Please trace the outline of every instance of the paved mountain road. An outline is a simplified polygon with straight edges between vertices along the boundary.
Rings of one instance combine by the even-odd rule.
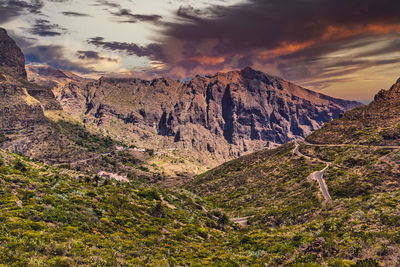
[[[239,224],[240,226],[245,227],[247,226],[247,222],[249,217],[239,217],[237,218],[232,218],[231,221]]]
[[[351,146],[356,147],[371,148],[371,147],[375,148],[379,148],[396,149],[400,149],[400,146],[395,146],[371,145],[352,144],[314,144],[303,141],[304,144],[309,146],[320,147],[344,147]]]
[[[320,189],[324,197],[327,201],[331,201],[332,199],[329,193],[328,188],[323,177],[330,166],[332,162],[328,162],[317,159],[317,160],[321,161],[326,164],[325,168],[319,171],[312,172],[309,176],[309,178],[316,180],[319,184]],[[305,145],[317,147],[338,147],[355,146],[368,148],[373,147],[377,148],[400,149],[400,146],[373,146],[353,144],[312,144],[305,141],[302,141]],[[237,218],[231,218],[230,221],[237,223],[243,227],[247,227],[248,217],[239,217]],[[312,158],[303,154],[299,150],[300,144],[295,140],[295,147],[292,152],[295,155],[306,158],[312,160]]]
[[[327,165],[323,170],[319,171],[316,171],[310,174],[309,177],[310,178],[318,181],[320,188],[321,191],[324,197],[327,201],[330,201],[331,200],[331,196],[330,195],[324,179],[323,178],[324,175],[331,164],[332,163],[328,162],[322,161]],[[311,158],[303,154],[299,151],[299,143],[295,142],[295,147],[293,151],[293,154],[300,156],[302,156],[306,158],[311,159]]]
[[[321,191],[326,200],[331,200],[331,196],[330,195],[324,179],[323,178],[324,175],[329,167],[331,163],[327,162],[327,165],[323,170],[319,171],[313,172],[309,177],[318,181]]]
[[[326,200],[331,200],[331,196],[330,195],[324,179],[323,178],[324,175],[331,164],[332,163],[328,162],[322,161],[327,165],[323,170],[319,171],[313,172],[309,177],[318,181],[320,188],[321,191],[323,195]],[[400,146],[373,146],[369,145],[349,144],[312,144],[305,141],[303,141],[304,144],[309,146],[320,147],[343,147],[352,146],[368,148],[372,147],[379,148],[396,149],[400,149]],[[295,147],[292,153],[299,156],[303,156],[309,159],[311,159],[311,158],[303,154],[299,151],[299,143],[295,142]]]

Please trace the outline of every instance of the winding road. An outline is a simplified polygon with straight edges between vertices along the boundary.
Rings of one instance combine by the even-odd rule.
[[[308,178],[315,180],[319,183],[320,190],[323,196],[327,201],[331,201],[332,199],[329,193],[328,188],[323,177],[330,166],[332,162],[323,161],[319,159],[318,160],[326,164],[325,168],[319,171],[315,171],[308,176]],[[400,149],[400,146],[373,146],[369,145],[349,144],[312,144],[305,141],[302,141],[305,145],[317,147],[345,147],[349,146],[369,148],[372,147],[379,148],[396,149]],[[239,217],[235,218],[231,218],[230,221],[237,223],[243,227],[246,227],[248,224],[248,217]],[[304,157],[307,159],[312,160],[314,159],[303,154],[299,151],[300,144],[295,140],[295,146],[292,153],[300,157]]]
[[[93,157],[88,158],[84,159],[82,159],[70,162],[66,162],[53,164],[55,166],[59,166],[67,164],[74,165],[79,163],[83,163],[85,162],[94,160],[99,158],[103,156],[111,154],[113,152],[104,152],[106,153],[99,154]]]
[[[330,201],[331,199],[327,186],[324,179],[323,178],[324,175],[331,164],[332,163],[328,162],[323,161],[326,165],[326,167],[320,171],[316,171],[310,174],[309,177],[310,178],[318,181],[320,189],[324,197],[327,201]],[[295,142],[295,147],[293,150],[293,154],[295,155],[302,156],[306,158],[311,159],[311,158],[303,154],[299,151],[299,143]]]
[[[319,171],[313,172],[309,177],[318,181],[320,188],[321,191],[326,200],[331,200],[331,196],[330,195],[324,179],[323,178],[324,175],[331,164],[332,163],[326,162],[327,165],[323,170]]]
[[[239,217],[237,218],[231,218],[231,221],[239,224],[240,226],[245,227],[247,226],[247,222],[249,217]]]

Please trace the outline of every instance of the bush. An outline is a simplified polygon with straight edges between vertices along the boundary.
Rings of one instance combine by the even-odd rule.
[[[7,139],[6,138],[4,134],[0,134],[0,144],[4,143]]]
[[[23,162],[22,164],[22,161],[20,159],[16,159],[14,162],[14,168],[22,172],[26,172],[27,170],[27,168]]]
[[[358,260],[354,265],[353,263],[352,267],[377,267],[381,266],[380,262],[374,259],[366,259],[364,260]]]
[[[218,219],[218,223],[224,226],[224,225],[228,224],[229,220],[228,216],[226,214],[222,214],[222,216]]]
[[[138,195],[144,198],[145,198],[150,201],[155,200],[160,200],[160,196],[158,192],[155,188],[151,188],[153,189],[148,189],[142,190],[138,192]]]

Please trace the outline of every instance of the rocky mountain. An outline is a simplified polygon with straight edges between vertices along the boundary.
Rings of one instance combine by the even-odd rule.
[[[380,102],[384,101],[389,102],[399,102],[400,100],[400,77],[395,84],[388,90],[385,90],[383,89],[380,91],[378,93],[374,98],[375,102]]]
[[[42,127],[47,123],[40,102],[28,93],[28,89],[25,85],[26,81],[25,62],[24,55],[13,40],[9,37],[4,29],[0,29],[0,119],[0,133],[4,143],[5,135],[11,135],[19,136],[17,140],[25,139],[37,129]],[[15,141],[8,144],[23,150],[27,147],[29,142],[23,142]]]
[[[82,95],[83,91],[81,88],[85,88],[86,83],[93,80],[83,78],[67,71],[62,71],[45,65],[35,64],[30,64],[26,66],[28,76],[28,80],[31,82],[46,88],[50,88],[58,104],[61,105],[63,110],[69,114],[74,114],[78,119],[80,114],[84,113],[86,107],[81,103],[85,103],[85,96]]]
[[[24,56],[13,40],[7,34],[5,30],[0,30],[1,35],[0,50],[2,60],[0,70],[0,148],[50,163],[74,167],[78,169],[84,169],[96,172],[103,170],[119,172],[126,174],[141,173],[138,169],[142,161],[127,151],[122,155],[116,155],[116,146],[121,144],[99,133],[90,131],[79,121],[67,117],[60,104],[53,92],[52,87],[47,84],[35,84],[27,81],[24,66]],[[116,166],[114,159],[124,157],[128,165]],[[141,155],[142,160],[146,156]]]
[[[25,69],[25,58],[20,48],[18,47],[13,39],[9,37],[6,30],[0,27],[0,70],[8,73],[12,73],[21,78],[26,79],[27,75]]]
[[[325,123],[337,117],[345,111],[361,105],[357,102],[337,99],[308,90],[279,78],[248,68],[238,71],[234,71],[207,76],[197,76],[186,82],[163,78],[149,81],[135,78],[123,78],[103,77],[97,80],[84,83],[80,80],[62,77],[57,79],[62,86],[54,87],[55,94],[65,110],[75,117],[82,117],[86,124],[105,131],[118,140],[130,141],[138,146],[159,150],[164,148],[183,152],[188,151],[202,161],[208,161],[208,165],[267,147],[273,147],[293,139],[303,138],[319,128]],[[30,77],[44,76],[32,69]]]

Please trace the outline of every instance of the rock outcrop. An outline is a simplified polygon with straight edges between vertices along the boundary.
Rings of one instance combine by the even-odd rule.
[[[18,47],[13,39],[9,37],[6,30],[0,27],[0,71],[10,74],[16,75],[18,77],[22,78],[26,80],[27,76],[25,69],[25,59],[24,55],[19,47]]]
[[[400,101],[400,77],[395,84],[388,90],[385,90],[383,89],[376,94],[374,98],[374,101]]]
[[[49,140],[55,139],[50,135],[54,132],[51,124],[44,114],[44,110],[49,109],[61,109],[61,107],[54,97],[51,89],[28,82],[24,64],[24,56],[20,49],[12,39],[7,34],[6,30],[0,28],[0,97],[0,134],[1,140],[0,147],[14,152],[28,155],[32,155],[41,150]],[[59,141],[57,146],[62,144]]]
[[[24,81],[26,80],[26,73],[24,65],[25,62],[23,53],[13,40],[8,36],[6,30],[0,28],[0,68],[2,79],[0,79],[0,134],[26,133],[31,132],[35,125],[43,121],[44,115],[39,101],[28,94],[27,89],[24,85]]]

